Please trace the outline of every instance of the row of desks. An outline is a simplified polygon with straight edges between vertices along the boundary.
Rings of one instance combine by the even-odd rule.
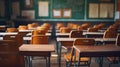
[[[44,50],[38,50],[36,49],[40,49],[41,45],[40,47],[35,46],[37,47],[33,47],[32,45],[27,46],[23,46],[27,44],[23,44],[20,48],[20,51],[22,55],[32,56],[30,55],[34,56],[32,55],[36,56],[37,55],[41,56],[41,54],[38,54],[45,51],[47,51],[43,49]],[[110,50],[105,50],[106,47],[107,49],[108,46],[105,47],[105,46],[104,45],[105,48],[104,49],[104,50],[97,50],[97,46],[96,49],[92,49],[91,52],[92,53],[95,53],[95,55],[93,54],[93,56],[99,57],[103,56],[101,57],[108,56],[110,55],[109,54],[109,52],[111,54],[115,52],[117,53],[115,55],[118,56],[120,55],[118,54],[120,51],[120,50],[116,50],[116,49],[120,49],[120,48],[118,48],[113,46],[110,48],[114,50],[112,50],[108,49]],[[57,39],[56,43],[57,42],[56,44],[58,53],[58,59],[59,67],[61,67],[61,46],[65,46],[60,43],[63,41],[69,41],[67,42],[72,41],[73,41],[77,38],[57,38],[56,41]],[[116,41],[116,39],[114,38],[108,39],[110,38],[106,39],[108,38],[94,38],[96,42],[100,42],[111,41]],[[48,50],[49,55],[46,55],[50,58],[50,57],[51,51],[52,53],[55,49],[55,46],[54,48],[52,47],[51,46],[49,52]],[[79,47],[75,46],[73,47],[80,52],[80,54],[79,58],[82,57],[81,55],[81,51],[77,49],[79,49]],[[24,40],[31,40],[31,37],[23,37]],[[0,37],[0,40],[4,39],[2,38],[4,37]],[[48,48],[46,48],[47,46],[44,46],[44,47],[41,47],[44,48],[45,47],[47,50]],[[100,53],[98,55],[100,56],[96,56],[97,53]],[[26,35],[28,35],[28,36],[32,34],[30,33]],[[86,54],[88,54],[90,53],[86,51]],[[0,34],[2,35],[6,35],[2,33],[1,33]],[[99,33],[97,34],[102,34],[103,36],[103,33]],[[49,62],[47,63],[50,63],[50,59],[49,58]],[[102,49],[103,47],[98,47]],[[105,56],[103,53],[106,53]],[[48,66],[50,66],[50,64],[48,64]],[[109,56],[113,56],[114,55],[111,55]],[[106,55],[107,53],[108,53],[108,55]],[[7,34],[9,33],[5,33]],[[84,56],[86,55],[82,55]],[[31,64],[30,62],[29,64]],[[61,33],[60,34],[61,36]],[[54,50],[51,50],[52,49]]]

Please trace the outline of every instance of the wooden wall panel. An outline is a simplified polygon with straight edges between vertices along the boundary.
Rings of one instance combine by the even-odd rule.
[[[117,0],[117,11],[120,11],[120,0]]]

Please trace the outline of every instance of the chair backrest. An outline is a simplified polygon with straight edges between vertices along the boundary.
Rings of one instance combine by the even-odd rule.
[[[15,43],[19,46],[21,46],[23,43],[23,36],[19,35],[5,35],[3,38],[3,40],[13,40],[17,42]]]
[[[58,29],[59,31],[60,28],[65,26],[65,24],[63,23],[58,22],[56,25],[56,29]]]
[[[35,27],[31,24],[29,24],[27,25],[28,29],[31,29]]]
[[[95,45],[95,40],[91,38],[77,38],[73,43],[73,45],[79,45],[83,46],[88,45],[86,46],[91,46]],[[75,54],[74,53],[74,48],[72,48],[71,55]],[[76,56],[78,56],[78,52],[76,50]]]
[[[116,45],[119,46],[120,46],[120,34],[117,35]]]
[[[74,30],[73,29],[70,33],[69,37],[72,38],[79,38],[83,37],[83,31]]]
[[[85,23],[81,25],[83,29],[86,29],[90,27],[90,23]]]
[[[45,35],[46,31],[41,29],[42,30],[34,30],[32,31],[32,35]]]
[[[98,32],[98,29],[96,28],[89,28],[88,27],[87,32]]]
[[[18,32],[18,35],[20,35],[24,37],[25,36],[30,32]]]
[[[33,22],[32,25],[34,27],[38,27],[39,25],[39,23],[35,22]]]
[[[32,37],[31,44],[48,44],[49,42],[49,37],[44,35],[33,35]]]
[[[116,38],[117,36],[117,31],[115,30],[106,30],[104,33],[103,38]]]
[[[21,30],[27,30],[29,28],[25,25],[20,25],[18,29]]]
[[[60,29],[60,33],[70,33],[71,29],[67,27],[61,27]]]
[[[83,27],[82,26],[78,26],[77,30],[82,31],[83,31]]]
[[[16,28],[7,28],[6,32],[18,32],[18,29]]]
[[[15,40],[1,40],[0,43],[0,67],[25,67],[24,56],[21,56],[19,53],[19,47]]]
[[[51,25],[52,24],[46,22],[44,23],[40,26],[45,27],[48,29],[50,29]]]
[[[16,41],[12,40],[1,40],[0,43],[0,52],[4,51],[5,52],[17,52],[18,51],[18,47],[16,43]]]
[[[75,40],[73,44],[74,45],[84,45],[82,46],[86,45],[91,46],[91,45],[95,45],[95,40],[91,38],[79,38]]]

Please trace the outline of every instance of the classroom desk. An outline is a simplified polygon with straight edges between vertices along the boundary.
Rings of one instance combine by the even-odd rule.
[[[32,32],[33,30],[34,29],[30,29],[26,30],[19,30],[19,32]],[[53,30],[48,30],[49,33],[53,32],[51,31]]]
[[[0,32],[0,36],[9,35],[17,35],[19,33],[17,32]],[[31,36],[33,34],[31,32],[26,35],[27,36]],[[44,35],[51,36],[51,33],[47,33]]]
[[[34,30],[29,29],[27,30],[19,30],[19,32],[32,32]]]
[[[33,38],[30,36],[26,36],[22,38],[24,39],[22,40],[27,41],[29,41]],[[3,40],[3,36],[0,36],[0,40]]]
[[[0,32],[0,36],[9,35],[17,35],[19,33],[17,32]]]
[[[80,46],[76,45],[73,46],[76,51],[80,53],[79,54],[78,57],[79,55],[78,59],[82,58],[80,57],[102,57],[100,58],[105,57],[120,57],[119,53],[120,55],[120,46],[116,46],[115,44],[113,45],[108,45],[94,46],[82,46],[78,45]],[[102,67],[103,61],[102,59],[99,64],[99,67]],[[76,67],[80,67],[79,66],[80,62],[79,64],[80,60],[79,59],[78,63],[78,66]]]
[[[47,61],[48,59],[48,61],[46,66],[49,67],[50,67],[50,62],[51,52],[54,52],[55,50],[54,45],[52,44],[40,44],[36,45],[30,44],[24,44],[20,46],[19,49],[20,55],[27,56],[37,56],[48,57]],[[32,67],[32,63],[30,61],[30,57],[29,59],[29,67]]]
[[[83,37],[84,35],[87,39],[89,35],[98,36],[103,36],[104,34],[104,32],[83,32]],[[69,37],[70,33],[56,33],[56,37]]]
[[[0,25],[0,31],[5,31],[6,29],[6,25]]]
[[[45,35],[47,36],[51,36],[51,33],[46,33]],[[32,34],[33,33],[29,33],[25,36],[31,36]]]
[[[59,67],[61,67],[61,54],[62,48],[61,50],[62,46],[66,46],[61,43],[62,42],[68,42],[75,41],[76,38],[57,38],[56,40],[57,44],[56,42],[56,47],[58,55],[58,61]],[[116,41],[116,38],[94,38],[96,42],[102,42],[102,43],[110,41]]]
[[[23,40],[26,41],[30,41],[31,39],[31,37],[23,37]],[[0,37],[0,40],[3,40],[3,37]]]

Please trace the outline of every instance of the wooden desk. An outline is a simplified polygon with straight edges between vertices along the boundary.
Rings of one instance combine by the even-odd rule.
[[[17,35],[19,33],[17,32],[0,32],[0,36],[9,35]]]
[[[29,29],[27,30],[19,30],[19,32],[30,32],[34,31]]]
[[[6,29],[6,25],[0,25],[0,31],[5,31]]]
[[[36,45],[30,44],[23,44],[23,45],[19,47],[20,55],[27,56],[39,56],[48,57],[47,61],[48,59],[47,66],[48,67],[50,67],[50,60],[51,52],[54,52],[55,50],[54,45],[52,44],[40,44]],[[33,66],[31,64],[33,63],[28,63],[30,64],[29,67]],[[29,59],[30,59],[30,58],[29,57]]]
[[[90,36],[103,36],[104,32],[83,32],[83,35],[87,38]],[[68,37],[70,34],[71,33],[56,33],[56,37]]]
[[[58,38],[55,40],[57,40],[56,43],[57,41],[56,46],[58,55],[58,59],[59,67],[61,67],[61,54],[62,48],[61,50],[62,46],[67,46],[65,45],[64,45],[60,42],[73,42],[76,41],[74,40],[78,38]],[[102,42],[102,43],[110,41],[116,41],[116,38],[94,38],[96,42]],[[68,44],[68,46],[69,46],[69,45]],[[71,46],[71,45],[70,44],[70,46]]]
[[[51,36],[51,33],[46,33],[45,35],[47,36]],[[33,33],[29,33],[25,36],[31,36],[32,34]]]
[[[30,29],[26,30],[19,30],[19,32],[32,32],[33,30],[34,29]],[[51,31],[53,30],[48,30],[49,33],[53,32]]]
[[[81,45],[77,46],[79,45],[75,45],[73,46],[75,50],[79,52],[79,58],[77,59],[79,59],[82,57],[120,57],[119,53],[120,55],[120,46],[112,45],[106,45],[102,46],[104,45],[100,46],[79,46]],[[103,64],[101,60],[99,66],[100,67],[102,67],[102,63]],[[78,66],[76,67],[79,67],[80,64],[80,60],[78,62]]]

